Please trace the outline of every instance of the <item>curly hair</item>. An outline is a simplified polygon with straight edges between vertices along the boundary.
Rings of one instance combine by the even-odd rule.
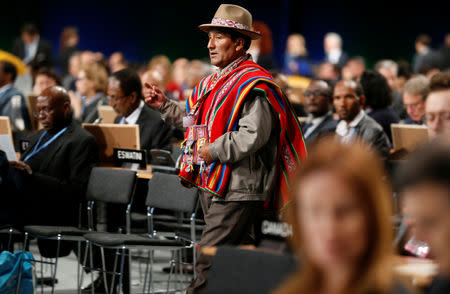
[[[445,90],[449,90],[450,88],[450,72],[442,72],[435,75],[431,78],[430,85],[430,93],[433,92]]]

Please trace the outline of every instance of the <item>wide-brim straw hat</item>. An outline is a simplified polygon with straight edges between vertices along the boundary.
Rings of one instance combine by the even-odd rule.
[[[235,30],[249,37],[253,40],[257,39],[261,37],[260,33],[252,30],[252,16],[249,11],[242,7],[236,5],[226,4],[221,4],[217,10],[210,24],[203,24],[199,26],[199,30],[200,29],[207,32],[213,28],[227,28]]]

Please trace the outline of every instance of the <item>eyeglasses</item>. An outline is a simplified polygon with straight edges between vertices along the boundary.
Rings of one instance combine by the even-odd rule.
[[[108,96],[110,97],[110,101],[113,102],[117,102],[123,98],[126,97],[130,96],[128,95],[123,95],[121,96],[116,96],[118,97],[114,96]]]
[[[304,94],[305,97],[313,96],[314,97],[324,96],[325,98],[326,94],[320,91],[305,91]]]
[[[41,112],[45,115],[43,116],[48,116],[51,111],[52,113],[52,109],[48,110],[50,109],[40,109],[42,110],[38,110],[33,112],[33,116],[36,118],[39,118]]]
[[[412,109],[416,109],[423,104],[421,100],[420,102],[408,104],[404,104],[404,105],[406,109],[410,108]]]
[[[445,112],[438,112],[434,113],[430,112],[425,114],[425,122],[428,123],[435,121],[437,119],[439,119],[441,121],[450,121],[450,112],[449,112],[443,111]]]

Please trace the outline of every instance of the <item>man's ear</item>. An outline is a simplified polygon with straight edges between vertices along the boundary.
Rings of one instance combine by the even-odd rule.
[[[130,95],[131,103],[133,104],[137,102],[135,101],[139,98],[137,98],[137,94],[136,92],[132,92]]]
[[[245,42],[245,39],[243,38],[237,38],[235,42],[236,42],[236,52],[243,50]]]
[[[365,95],[361,95],[360,98],[360,104],[361,106],[365,106],[366,100],[366,99]]]
[[[71,109],[71,106],[69,101],[65,101],[63,105],[64,111],[65,115],[66,114],[70,113]]]

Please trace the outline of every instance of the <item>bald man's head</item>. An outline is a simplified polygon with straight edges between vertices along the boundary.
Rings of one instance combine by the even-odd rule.
[[[365,103],[365,98],[363,90],[361,86],[358,82],[351,80],[342,80],[335,85],[333,96],[333,103],[336,110],[340,118],[350,123],[362,109]]]
[[[37,99],[37,117],[42,124],[45,130],[59,129],[67,125],[71,114],[70,105],[70,98],[67,92],[63,87],[57,86],[46,88]]]

